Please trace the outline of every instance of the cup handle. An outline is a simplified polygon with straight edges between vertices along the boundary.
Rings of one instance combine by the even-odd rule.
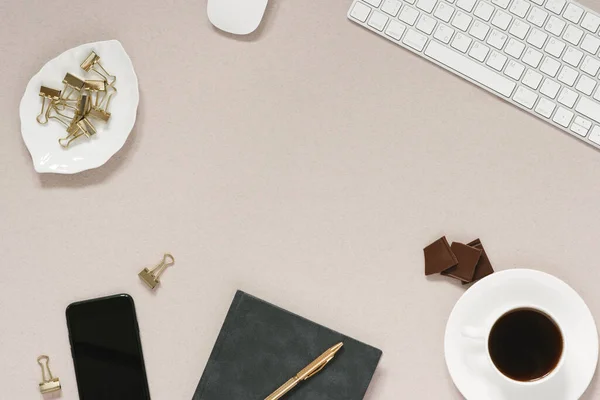
[[[467,326],[462,329],[462,336],[467,339],[477,342],[485,342],[486,338],[486,334],[485,329],[479,327],[471,326]]]

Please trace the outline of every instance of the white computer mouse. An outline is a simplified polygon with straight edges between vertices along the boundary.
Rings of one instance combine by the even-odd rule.
[[[210,22],[216,27],[222,30],[233,34],[244,35],[248,34],[256,30],[260,23],[265,12],[268,0],[208,0],[207,12]]]

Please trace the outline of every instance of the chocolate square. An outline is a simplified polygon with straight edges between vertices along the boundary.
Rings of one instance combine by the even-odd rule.
[[[425,275],[430,275],[438,273],[457,265],[458,261],[451,249],[445,236],[424,248],[425,266]]]
[[[483,250],[457,242],[453,242],[451,246],[451,250],[455,255],[458,260],[458,265],[441,272],[442,274],[455,278],[467,283],[472,281],[474,276],[475,270],[481,256]]]
[[[482,254],[476,267],[473,279],[471,282],[475,282],[485,277],[494,273],[494,270],[480,239],[477,239],[467,244],[470,246],[482,250]],[[464,285],[470,282],[463,282]]]

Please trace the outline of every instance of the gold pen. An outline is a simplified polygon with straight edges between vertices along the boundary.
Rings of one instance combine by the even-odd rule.
[[[299,372],[271,394],[264,400],[277,400],[279,399],[291,390],[300,382],[308,379],[320,371],[334,358],[336,354],[343,346],[343,342],[340,342],[326,351],[320,356]]]

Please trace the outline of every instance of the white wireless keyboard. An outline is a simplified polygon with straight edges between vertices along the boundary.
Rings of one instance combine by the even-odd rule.
[[[600,15],[574,2],[561,0],[355,0],[348,14],[349,19],[417,54],[468,80],[595,147],[600,149],[600,83],[598,76],[600,65],[598,54],[600,47]]]

